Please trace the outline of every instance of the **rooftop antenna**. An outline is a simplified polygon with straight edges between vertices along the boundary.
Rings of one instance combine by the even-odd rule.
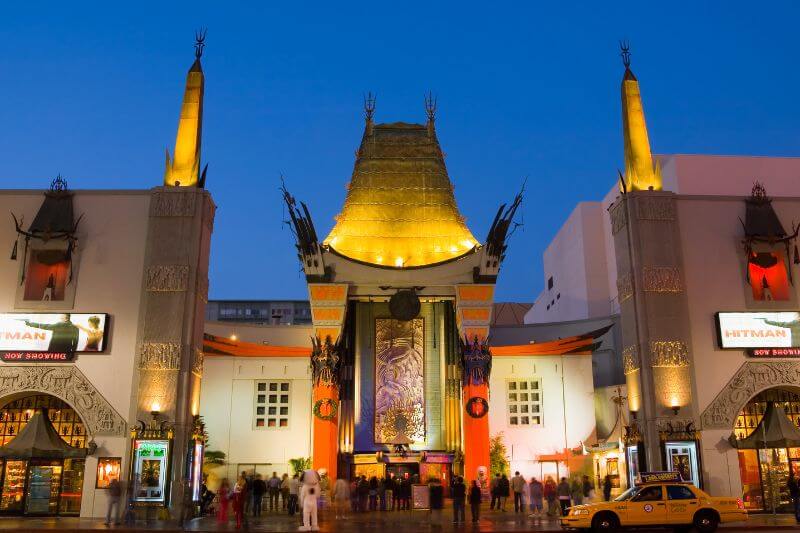
[[[207,28],[201,28],[195,32],[195,53],[196,59],[200,59],[202,55],[205,46],[204,42],[206,37],[207,32]]]
[[[429,121],[434,121],[437,107],[437,97],[434,96],[430,90],[428,94],[425,98],[425,108],[427,115]]]
[[[365,116],[366,120],[371,122],[374,114],[376,102],[376,96],[369,92],[364,96],[364,108]]]
[[[627,40],[623,40],[619,42],[621,51],[621,56],[625,67],[627,70],[630,66],[630,55],[631,57],[630,49],[630,45]]]

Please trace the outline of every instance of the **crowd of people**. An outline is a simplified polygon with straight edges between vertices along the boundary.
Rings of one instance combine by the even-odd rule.
[[[569,507],[592,502],[597,499],[595,488],[587,475],[575,476],[570,480],[563,476],[558,483],[549,475],[543,482],[534,477],[529,482],[517,471],[510,481],[505,474],[497,474],[492,480],[490,486],[491,501],[490,510],[506,511],[507,500],[513,497],[514,512],[519,513],[529,512],[531,517],[538,517],[545,516],[554,517],[565,515]],[[605,476],[602,485],[602,496],[605,501],[609,501],[611,496],[612,484],[610,476]]]
[[[292,516],[300,512],[301,481],[299,474],[278,476],[276,471],[266,481],[261,475],[242,472],[235,484],[223,479],[216,493],[211,492],[204,483],[202,489],[201,514],[215,513],[219,523],[227,523],[232,514],[238,529],[247,524],[247,517],[259,518],[265,513],[284,513]],[[570,506],[596,500],[595,489],[588,476],[574,477],[570,480],[563,476],[558,482],[550,475],[543,482],[534,477],[527,481],[518,471],[510,479],[504,474],[498,474],[491,479],[489,490],[491,511],[505,512],[508,500],[513,499],[514,513],[528,513],[532,517],[557,517],[565,514]],[[346,518],[348,514],[379,511],[402,511],[412,509],[412,486],[419,482],[417,476],[390,476],[385,478],[358,476],[349,482],[340,478],[332,485],[323,471],[320,481],[319,509],[331,508],[336,519]],[[450,487],[454,523],[465,523],[467,503],[470,507],[472,522],[478,522],[484,501],[482,488],[477,480],[471,481],[468,487],[462,477],[455,476]],[[603,499],[609,501],[611,494],[611,480],[607,475],[601,486]],[[433,500],[441,497],[442,487],[438,484],[438,491],[431,490],[431,508],[442,508]]]

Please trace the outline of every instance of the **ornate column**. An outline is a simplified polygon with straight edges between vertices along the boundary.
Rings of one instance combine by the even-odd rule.
[[[138,347],[138,400],[135,418],[142,421],[150,420],[150,412],[157,412],[160,420],[174,429],[174,439],[169,479],[171,486],[169,499],[173,508],[182,502],[182,481],[189,441],[193,426],[193,416],[199,414],[199,396],[202,371],[202,344],[205,306],[207,299],[209,254],[215,207],[208,191],[196,188],[160,187],[152,189],[142,296],[142,316]]]
[[[456,286],[456,319],[459,332],[462,337],[462,411],[464,443],[464,473],[466,480],[480,479],[482,472],[487,482],[490,468],[489,451],[489,420],[488,416],[489,382],[491,367],[491,355],[487,342],[492,311],[494,288],[494,284],[466,284]]]
[[[312,399],[313,425],[312,462],[314,469],[326,468],[330,479],[336,480],[338,459],[339,381],[339,367],[341,359],[338,347],[346,312],[348,286],[344,284],[322,283],[309,283],[310,304],[314,329],[313,347],[311,359],[313,392]]]
[[[687,297],[684,290],[682,248],[677,215],[676,197],[674,193],[654,191],[634,191],[620,196],[610,209],[618,275],[617,284],[621,318],[624,368],[627,382],[629,407],[636,416],[639,431],[644,442],[648,469],[659,470],[665,468],[660,432],[665,426],[686,425],[697,420],[696,408],[693,402],[690,347],[691,339]]]

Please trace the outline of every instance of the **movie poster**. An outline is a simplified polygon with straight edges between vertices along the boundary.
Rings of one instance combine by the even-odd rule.
[[[398,437],[404,437],[415,443],[424,442],[425,438],[424,355],[424,321],[420,318],[404,321],[386,318],[378,318],[375,322],[375,413],[374,426],[375,442],[380,444],[391,443]]]
[[[32,353],[41,352],[56,353],[99,352],[105,350],[106,336],[106,327],[108,319],[106,314],[76,313],[0,313],[0,352],[11,352]]]

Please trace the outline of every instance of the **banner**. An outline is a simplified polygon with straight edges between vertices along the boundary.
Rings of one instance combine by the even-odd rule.
[[[782,349],[800,348],[800,313],[793,311],[789,312],[721,312],[716,315],[717,319],[718,339],[720,348],[727,349]],[[791,352],[784,355],[793,355]]]
[[[48,361],[71,360],[74,353],[83,352],[102,352],[106,346],[108,315],[104,314],[52,313],[0,313],[0,354],[3,360],[26,361]]]

